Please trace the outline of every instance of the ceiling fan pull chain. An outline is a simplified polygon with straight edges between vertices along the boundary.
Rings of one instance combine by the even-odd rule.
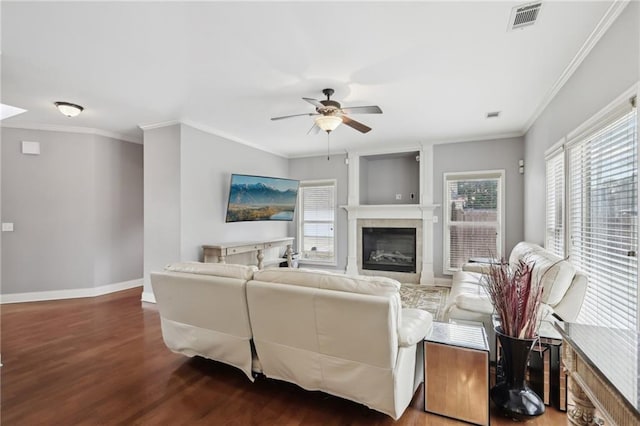
[[[330,132],[327,132],[327,161],[331,160],[330,159],[330,152],[329,148],[330,138]]]

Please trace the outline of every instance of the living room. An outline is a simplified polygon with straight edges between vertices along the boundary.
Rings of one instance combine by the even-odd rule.
[[[364,205],[419,206],[422,224],[420,274],[414,282],[429,285],[451,286],[450,242],[445,225],[451,213],[445,187],[446,179],[502,171],[503,209],[495,253],[506,257],[520,240],[547,246],[552,241],[548,234],[548,159],[554,150],[636,94],[640,77],[640,9],[637,2],[542,2],[538,23],[509,31],[511,11],[522,2],[439,3],[435,2],[225,3],[109,3],[2,2],[2,103],[27,111],[2,120],[1,268],[3,310],[38,305],[23,302],[72,303],[126,290],[137,292],[138,309],[149,310],[155,299],[149,276],[171,262],[203,260],[202,245],[295,237],[295,251],[301,252],[299,222],[225,222],[231,174],[256,175],[335,184],[333,258],[326,263],[300,258],[301,266],[351,272],[358,269],[357,210]],[[383,113],[352,116],[373,129],[365,134],[345,124],[328,133],[306,134],[314,124],[315,106],[301,98],[324,100],[326,87],[336,90],[330,97],[347,108],[377,104]],[[361,169],[379,159],[391,164],[397,156],[413,159],[420,172],[416,184],[382,192],[383,183],[367,184]],[[7,350],[8,319],[3,316],[3,411],[12,405],[4,375],[24,354]],[[58,100],[83,106],[79,116],[67,118],[53,106]],[[222,367],[197,364],[198,368],[222,374],[229,384],[240,380]],[[411,421],[438,422],[412,402]],[[328,423],[358,422],[338,417],[321,419]],[[170,364],[183,370],[186,358],[176,358]],[[323,410],[321,396],[309,410]],[[286,395],[303,400],[293,389],[285,388]],[[305,423],[294,415],[280,421]],[[380,199],[362,202],[371,191]],[[299,113],[286,121],[269,119]],[[153,349],[174,356],[160,344]],[[371,177],[380,163],[368,168]]]

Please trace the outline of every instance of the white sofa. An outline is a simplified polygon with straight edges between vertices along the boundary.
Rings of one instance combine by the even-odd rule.
[[[521,259],[534,263],[533,280],[542,280],[543,287],[541,320],[551,320],[553,313],[565,321],[575,321],[580,311],[587,288],[587,277],[578,271],[567,261],[535,244],[526,242],[520,242],[513,249],[509,258],[509,265],[515,265]],[[481,283],[481,274],[489,266],[481,263],[469,263],[464,265],[461,271],[456,271],[453,276],[451,289],[447,302],[445,313],[445,320],[456,320],[482,322],[486,329],[491,350],[492,359],[495,359],[495,335],[491,318],[494,310],[489,297],[484,287]]]
[[[318,390],[358,402],[397,419],[402,415],[423,378],[422,341],[431,328],[432,316],[424,310],[402,308],[399,293],[400,284],[395,280],[379,277],[348,276],[324,271],[282,268],[260,271],[239,265],[185,263],[169,265],[167,271],[150,275],[161,317],[163,337],[169,349],[189,356],[198,355],[239,367],[251,380],[251,355],[253,355],[253,371],[261,372],[267,377],[288,381],[310,390]]]
[[[254,266],[228,264],[178,263],[168,265],[163,272],[151,273],[151,282],[160,315],[163,339],[167,347],[174,352],[183,354],[190,357],[197,355],[229,364],[240,369],[253,381],[252,369],[253,357],[251,344],[252,334],[246,298],[246,283],[258,269]]]

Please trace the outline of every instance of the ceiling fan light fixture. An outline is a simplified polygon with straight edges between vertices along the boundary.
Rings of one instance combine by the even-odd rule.
[[[68,117],[74,117],[80,114],[84,109],[82,106],[67,102],[63,102],[59,101],[54,103],[55,105],[61,113]]]
[[[340,116],[330,115],[321,115],[315,118],[315,123],[319,128],[328,133],[336,129],[343,121]]]

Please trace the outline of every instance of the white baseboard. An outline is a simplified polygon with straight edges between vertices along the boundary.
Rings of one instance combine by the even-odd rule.
[[[32,302],[41,301],[69,299],[79,298],[94,297],[132,288],[143,286],[143,278],[111,284],[90,288],[72,289],[22,293],[0,294],[0,304]]]
[[[142,302],[157,303],[156,300],[154,293],[150,291],[143,291],[141,299]]]
[[[452,283],[452,278],[436,277],[434,279],[434,284],[437,286],[451,287]]]

